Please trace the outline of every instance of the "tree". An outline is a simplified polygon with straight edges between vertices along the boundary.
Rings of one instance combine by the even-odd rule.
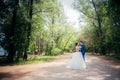
[[[93,1],[83,0],[77,0],[74,4],[75,8],[77,9],[82,13],[88,18],[90,19],[88,20],[92,20],[87,22],[92,26],[94,26],[94,34],[97,34],[93,36],[97,39],[94,39],[93,37],[93,42],[91,43],[96,44],[98,45],[95,45],[95,46],[97,50],[101,55],[105,55],[106,54],[103,42],[104,40],[104,35],[106,34],[102,33],[105,31],[103,31],[102,18],[104,17],[105,13],[106,12],[102,12],[103,7],[104,9],[105,2],[103,1],[91,0]],[[97,43],[94,43],[95,42]]]
[[[120,32],[119,33],[120,27],[120,16],[119,12],[120,14],[120,9],[119,0],[108,0],[108,7],[107,8],[109,21],[110,27],[108,29],[107,33],[110,33],[106,35],[106,39],[108,47],[108,50],[111,49],[110,51],[116,55],[120,55],[119,52],[120,54],[119,46],[120,48],[120,36],[119,38]]]

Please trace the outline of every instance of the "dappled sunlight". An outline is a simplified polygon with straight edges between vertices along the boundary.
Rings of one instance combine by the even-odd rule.
[[[91,63],[93,61],[89,59],[85,59],[86,64],[87,63]]]
[[[6,68],[6,71],[4,71],[5,68],[3,67],[2,66],[3,71],[0,74],[5,76],[0,77],[2,78],[1,79],[9,80],[13,80],[14,77],[14,80],[119,80],[120,78],[120,68],[113,67],[116,65],[107,64],[107,62],[105,62],[100,58],[96,56],[94,56],[86,55],[86,59],[85,59],[87,67],[86,69],[80,70],[82,69],[75,70],[66,68],[66,67],[69,63],[71,58],[71,54],[66,54],[66,55],[55,57],[58,59],[50,62],[34,64],[14,66],[6,66],[7,70]]]
[[[119,76],[116,76],[120,74],[120,69],[118,69],[114,68],[109,65],[106,64],[106,66],[104,62],[100,62],[101,60],[96,57],[87,56],[86,58],[87,58],[86,60],[87,68],[83,70],[75,70],[66,68],[66,66],[67,66],[69,62],[71,57],[70,56],[66,59],[60,60],[53,62],[51,62],[47,64],[43,67],[42,68],[42,69],[36,71],[29,74],[24,77],[23,77],[18,80],[40,80],[38,79],[43,80],[57,80],[55,79],[62,80],[119,80],[120,78]]]
[[[120,80],[120,7],[119,0],[0,0],[0,80]],[[79,68],[86,68],[84,69],[77,69]],[[79,51],[82,55],[78,53]],[[85,59],[85,64],[83,63]],[[86,52],[90,52],[86,54]]]

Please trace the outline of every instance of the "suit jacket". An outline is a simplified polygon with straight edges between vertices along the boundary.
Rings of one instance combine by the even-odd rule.
[[[85,52],[85,45],[83,44],[81,44],[81,48],[80,51],[84,56]]]

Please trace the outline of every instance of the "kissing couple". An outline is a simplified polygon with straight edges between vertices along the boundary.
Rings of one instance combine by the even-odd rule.
[[[75,44],[75,50],[77,51],[72,54],[72,58],[69,65],[68,64],[67,68],[72,69],[85,69],[86,68],[85,59],[85,46],[83,42],[84,41],[80,41],[76,43]]]

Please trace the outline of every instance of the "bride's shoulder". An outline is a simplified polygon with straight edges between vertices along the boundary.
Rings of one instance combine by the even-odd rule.
[[[77,49],[80,49],[80,46],[76,46]]]
[[[79,46],[76,46],[76,52],[78,52],[80,48]]]
[[[80,48],[80,46],[76,46],[76,48]]]

